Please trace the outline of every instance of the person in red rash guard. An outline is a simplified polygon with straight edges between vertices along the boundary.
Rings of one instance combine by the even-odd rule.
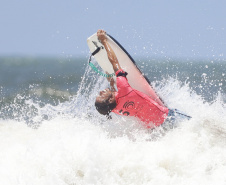
[[[101,114],[109,116],[110,111],[120,115],[129,116],[133,116],[138,118],[147,125],[148,128],[152,128],[156,126],[160,126],[162,124],[167,120],[174,121],[174,117],[177,112],[176,109],[172,110],[160,105],[152,99],[147,95],[131,87],[126,78],[127,72],[123,71],[114,52],[109,44],[107,40],[106,33],[104,30],[98,30],[97,33],[98,38],[105,48],[107,52],[108,58],[111,63],[116,74],[117,80],[117,85],[118,91],[116,91],[114,87],[114,83],[113,77],[110,81],[111,91],[110,89],[106,89],[100,92],[96,99],[95,104],[97,111]],[[190,117],[182,114],[178,113],[179,114],[190,118]]]
[[[129,84],[126,77],[127,73],[120,69],[116,72],[117,80],[117,84],[118,92],[115,92],[116,107],[111,111],[115,113],[127,116],[133,116],[138,118],[145,123],[149,125],[148,127],[152,125],[157,126],[161,125],[167,117],[168,113],[168,108],[161,106],[145,94],[139,91],[132,88]]]

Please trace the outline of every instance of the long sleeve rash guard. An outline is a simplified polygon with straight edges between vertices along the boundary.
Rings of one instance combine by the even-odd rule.
[[[168,108],[166,107],[161,106],[147,95],[139,91],[134,89],[130,86],[126,77],[127,73],[122,70],[118,70],[116,73],[117,79],[117,84],[118,92],[115,92],[116,104],[117,104],[116,108],[111,111],[114,112],[114,113],[127,116],[133,116],[138,118],[143,122],[150,128],[151,127],[158,126],[162,124],[166,118],[168,114]]]

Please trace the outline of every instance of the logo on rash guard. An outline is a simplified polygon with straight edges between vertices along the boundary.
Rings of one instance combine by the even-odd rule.
[[[123,108],[127,110],[128,111],[125,111],[123,112],[122,108],[119,112],[119,113],[124,115],[127,116],[130,114],[129,110],[131,110],[135,108],[135,103],[132,101],[127,101],[123,106]]]
[[[130,110],[134,109],[135,105],[136,104],[132,101],[127,101],[123,106],[123,108],[127,109],[125,110]]]

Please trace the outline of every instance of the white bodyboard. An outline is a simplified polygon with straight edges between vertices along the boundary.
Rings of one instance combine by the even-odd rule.
[[[142,73],[136,65],[134,61],[131,57],[121,45],[112,37],[108,35],[108,42],[112,48],[116,55],[120,65],[122,69],[128,73],[127,77],[128,81],[132,88],[133,88],[144,93],[150,97],[159,104],[163,106],[164,106],[164,104],[160,99],[156,92],[153,89],[145,78]],[[97,47],[101,47],[100,51],[94,55],[95,58],[99,65],[103,70],[105,73],[114,74],[114,71],[112,66],[108,58],[107,53],[105,49],[101,43],[99,41],[97,37],[97,36],[96,32],[95,34],[88,38],[87,41],[89,48],[92,54],[97,48]]]

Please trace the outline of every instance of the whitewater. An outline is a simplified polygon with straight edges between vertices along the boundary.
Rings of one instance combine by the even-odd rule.
[[[224,102],[225,94],[219,92],[211,103],[206,101],[189,87],[189,82],[182,82],[176,78],[170,78],[164,79],[159,82],[153,82],[152,85],[170,108],[176,108],[192,116],[190,121],[185,120],[179,123],[175,128],[167,130],[161,127],[151,130],[144,127],[134,118],[112,115],[112,119],[108,120],[97,113],[93,104],[98,91],[108,86],[107,80],[96,74],[91,68],[87,67],[79,88],[78,92],[67,101],[54,106],[48,103],[41,106],[39,102],[31,98],[18,95],[15,99],[13,107],[19,106],[16,101],[23,99],[25,103],[24,108],[21,108],[21,113],[14,118],[0,119],[0,185],[23,185],[27,184],[38,185],[87,185],[91,184],[104,185],[171,185],[215,185],[226,185],[226,107]]]

